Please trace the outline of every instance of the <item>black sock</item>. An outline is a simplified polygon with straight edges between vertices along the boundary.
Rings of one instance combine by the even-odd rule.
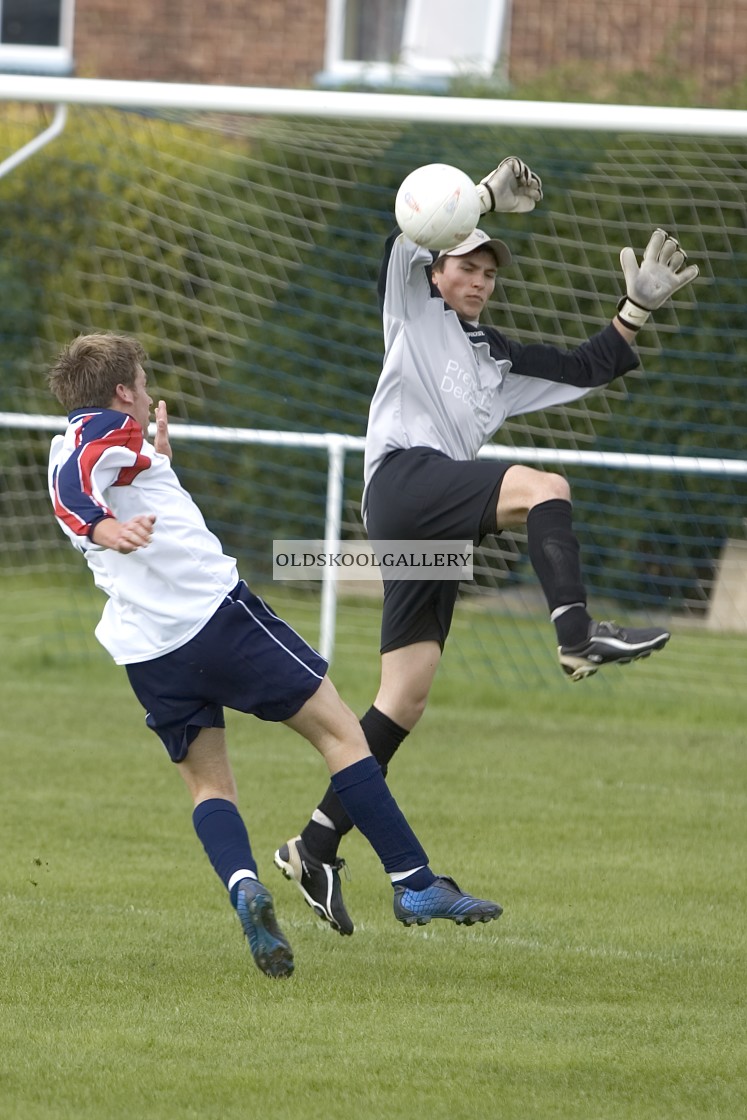
[[[333,862],[336,857],[340,838],[353,828],[353,823],[343,807],[331,783],[317,808],[333,822],[334,830],[311,819],[301,834],[302,841],[311,855],[327,863]],[[359,720],[371,752],[379,763],[383,774],[387,773],[388,764],[408,732],[373,706]]]
[[[527,517],[528,550],[530,559],[544,592],[551,614],[561,607],[571,607],[554,620],[559,644],[575,645],[587,638],[590,617],[586,609],[586,592],[582,581],[579,543],[572,529],[572,508],[570,502],[560,499],[551,499],[532,508]]]

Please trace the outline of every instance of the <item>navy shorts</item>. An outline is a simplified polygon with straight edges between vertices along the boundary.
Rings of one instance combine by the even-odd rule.
[[[503,477],[512,464],[491,460],[457,461],[432,448],[417,447],[392,452],[383,461],[371,480],[367,496],[366,527],[370,540],[470,540],[477,546],[485,536],[497,533],[496,507]],[[382,653],[423,641],[436,640],[443,649],[450,628],[459,586],[457,581],[385,581],[380,646]]]
[[[280,722],[292,717],[318,689],[328,670],[328,663],[241,581],[231,592],[200,632],[183,646],[161,657],[125,666],[131,686],[146,712],[146,724],[160,736],[173,762],[182,762],[201,727],[225,727],[224,707],[251,714],[265,721]]]

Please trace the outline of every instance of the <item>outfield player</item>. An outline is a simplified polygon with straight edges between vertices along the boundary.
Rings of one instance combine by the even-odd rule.
[[[631,248],[620,254],[628,292],[611,323],[571,352],[545,345],[521,345],[480,321],[500,270],[512,261],[507,245],[477,230],[456,248],[436,254],[417,246],[396,230],[387,243],[379,283],[385,345],[383,368],[370,408],[365,451],[363,511],[370,540],[480,540],[514,525],[526,525],[529,556],[544,593],[556,632],[561,668],[576,681],[608,664],[634,661],[662,648],[671,635],[661,628],[632,629],[593,620],[588,612],[568,483],[562,476],[521,465],[475,459],[479,451],[509,417],[573,401],[635,368],[639,364],[631,345],[650,312],[698,275],[673,237],[658,229],[652,235],[640,266]],[[381,682],[376,699],[361,721],[369,746],[385,771],[397,748],[422,716],[450,628],[458,586],[455,582],[385,581],[381,641]],[[331,786],[302,832],[275,852],[276,865],[299,886],[307,902],[341,934],[354,932],[340,892],[338,843],[352,825]],[[478,185],[483,211],[528,212],[542,197],[541,181],[523,162],[511,156]]]
[[[193,797],[193,825],[215,870],[227,888],[258,967],[270,977],[288,976],[293,969],[293,952],[278,925],[270,893],[259,879],[247,831],[237,807],[237,792],[226,748],[224,706],[285,724],[309,740],[324,757],[341,806],[374,847],[394,885],[394,916],[407,925],[444,917],[463,925],[498,918],[501,907],[462,892],[451,878],[433,875],[425,852],[392,797],[355,716],[341,701],[327,675],[327,663],[247,587],[172,469],[166,405],[159,401],[153,445],[146,440],[153,403],[146,386],[145,355],[136,339],[109,333],[78,336],[62,353],[48,375],[51,390],[70,415],[67,430],[51,442],[48,482],[57,520],[70,541],[85,557],[97,586],[109,596],[95,634],[117,663],[124,665],[132,688],[147,714],[146,723],[160,738]]]

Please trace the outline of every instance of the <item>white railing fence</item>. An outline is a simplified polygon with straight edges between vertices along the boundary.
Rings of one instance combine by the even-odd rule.
[[[325,553],[337,552],[341,542],[345,462],[348,452],[362,454],[365,444],[364,438],[336,433],[305,433],[173,423],[169,425],[170,438],[176,441],[200,441],[227,444],[248,444],[325,451],[327,458],[324,545]],[[637,470],[696,474],[747,479],[747,460],[700,457],[635,454],[504,446],[492,443],[481,450],[479,458],[538,464],[546,466],[573,466],[600,467],[612,470]],[[337,570],[327,566],[322,575],[319,632],[319,651],[330,661],[334,653],[337,609]],[[0,428],[58,432],[64,430],[67,422],[61,417],[0,412]]]

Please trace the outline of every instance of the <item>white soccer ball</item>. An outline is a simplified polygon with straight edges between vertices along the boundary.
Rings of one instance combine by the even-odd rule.
[[[395,214],[398,226],[415,244],[436,250],[451,249],[464,241],[477,226],[480,215],[480,202],[476,186],[468,176],[457,167],[436,163],[418,167],[404,179],[397,193],[395,204]]]

